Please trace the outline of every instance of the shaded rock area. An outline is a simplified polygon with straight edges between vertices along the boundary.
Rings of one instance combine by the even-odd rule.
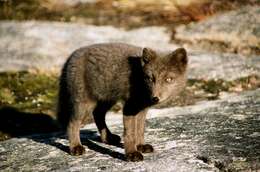
[[[68,142],[63,133],[42,134],[38,134],[16,138],[0,142],[0,170],[5,171],[46,171],[50,170],[57,171],[225,171],[255,171],[260,170],[260,124],[260,89],[245,92],[239,95],[229,95],[220,100],[207,102],[202,102],[196,105],[182,108],[173,108],[158,110],[150,110],[148,116],[146,138],[147,142],[153,144],[155,148],[155,153],[145,155],[144,161],[135,163],[124,161],[123,151],[122,147],[110,146],[100,143],[96,129],[92,124],[85,127],[81,132],[81,136],[84,144],[87,150],[85,155],[78,157],[73,157],[68,154]],[[118,134],[122,134],[121,116],[117,115],[108,116],[109,125],[113,132]]]
[[[95,43],[108,42],[122,42],[129,43],[143,47],[151,47],[156,49],[160,48],[161,51],[167,51],[176,49],[178,46],[174,44],[170,43],[170,34],[165,27],[148,27],[127,31],[122,29],[118,29],[110,26],[96,26],[76,24],[72,24],[53,22],[0,22],[0,54],[0,72],[7,71],[30,71],[59,72],[62,65],[69,55],[76,49],[83,46]],[[247,59],[243,56],[232,54],[224,54],[220,53],[216,54],[205,52],[200,52],[196,53],[191,51],[190,56],[189,73],[188,78],[218,79],[233,80],[235,79],[252,75],[258,75],[260,72],[260,63],[259,56],[253,56]]]
[[[206,20],[196,23],[190,24],[186,26],[180,27],[176,30],[175,38],[183,43],[189,43],[185,46],[189,46],[195,49],[207,49],[213,51],[223,51],[239,53],[246,54],[260,54],[260,39],[259,41],[260,33],[260,6],[247,6],[237,10],[222,14],[216,15]]]

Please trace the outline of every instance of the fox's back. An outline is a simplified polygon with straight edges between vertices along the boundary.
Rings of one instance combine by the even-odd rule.
[[[129,64],[128,57],[133,56],[141,56],[142,48],[126,44],[118,43],[109,43],[105,44],[96,44],[78,49],[71,56],[69,60],[68,70],[70,70],[69,74],[71,74],[74,81],[83,79],[83,82],[77,83],[82,85],[86,91],[88,95],[95,99],[102,100],[116,100],[121,98],[123,99],[127,97],[129,93],[129,86],[130,88],[129,78],[131,70]]]

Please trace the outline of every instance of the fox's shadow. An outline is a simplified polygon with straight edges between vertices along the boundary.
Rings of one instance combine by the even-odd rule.
[[[35,141],[53,146],[69,154],[69,147],[57,142],[56,143],[56,138],[67,139],[65,132],[61,131],[57,123],[53,118],[48,115],[41,113],[30,113],[22,112],[12,107],[2,107],[0,110],[0,133],[3,133],[10,137],[29,138]],[[101,142],[101,141],[96,131],[82,130],[81,133],[82,143],[88,147],[88,149],[104,154],[110,155],[111,157],[116,158],[121,160],[125,160],[124,155],[121,153],[113,151],[107,148],[100,146],[94,142]],[[121,143],[120,145],[114,145],[116,146],[123,147]]]

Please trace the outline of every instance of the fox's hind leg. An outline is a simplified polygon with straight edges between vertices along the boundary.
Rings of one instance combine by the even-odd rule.
[[[70,144],[69,142],[70,146],[70,153],[71,155],[75,155],[76,156],[81,155],[85,153],[85,149],[82,145],[80,139],[80,120],[78,120],[74,119],[69,122],[68,129],[68,137]]]
[[[94,119],[101,136],[101,141],[105,143],[113,145],[117,145],[119,144],[121,140],[120,136],[116,135],[111,133],[106,124],[105,120],[105,116],[107,112],[115,103],[116,102],[98,102],[96,107],[93,112]]]
[[[75,155],[75,156],[84,154],[85,152],[85,148],[82,146],[80,138],[80,127],[81,129],[82,122],[86,116],[86,115],[90,115],[91,112],[94,107],[95,104],[91,103],[81,102],[75,102],[73,106],[73,113],[69,122],[67,130],[69,140],[70,144],[70,151],[71,155]]]

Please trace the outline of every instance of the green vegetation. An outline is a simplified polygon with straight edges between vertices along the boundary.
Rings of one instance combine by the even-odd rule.
[[[41,74],[33,74],[26,72],[20,72],[18,73],[0,73],[0,106],[11,106],[23,111],[32,112],[37,112],[47,113],[53,115],[55,108],[55,102],[57,94],[58,87],[58,83],[57,76],[49,76]]]
[[[55,114],[56,103],[58,90],[58,79],[57,75],[36,74],[25,72],[19,72],[17,73],[0,73],[0,107],[11,106],[15,108],[24,112],[43,113],[51,115]],[[193,104],[198,101],[203,100],[211,100],[218,99],[220,94],[224,92],[239,92],[244,90],[255,89],[260,87],[260,82],[259,77],[255,76],[251,76],[243,78],[234,81],[214,80],[194,80],[192,79],[188,80],[187,88],[183,95],[173,102],[172,103],[180,106]],[[119,109],[118,105],[111,110],[118,111]]]
[[[209,80],[202,80],[192,79],[188,80],[187,89],[188,92],[191,92],[195,95],[192,97],[196,97],[200,99],[206,99],[211,100],[218,99],[221,93],[226,92],[240,92],[246,90],[252,90],[260,87],[260,78],[257,76],[253,75],[246,77],[242,78],[232,81],[227,81],[219,79]]]

